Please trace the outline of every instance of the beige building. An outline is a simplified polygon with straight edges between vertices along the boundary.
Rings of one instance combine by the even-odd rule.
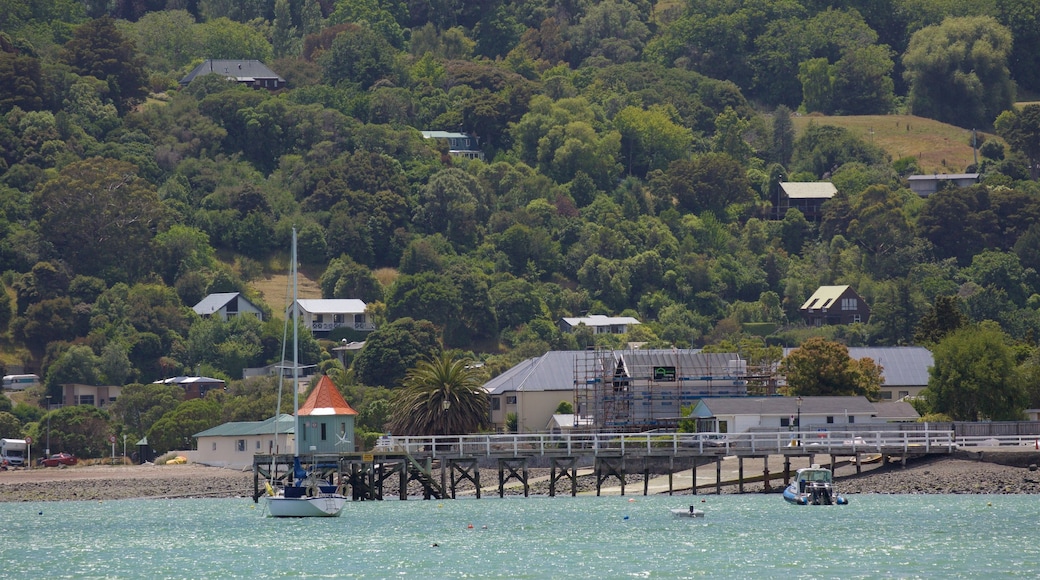
[[[292,415],[282,414],[277,420],[273,417],[264,421],[244,422],[229,422],[198,433],[194,435],[197,441],[197,451],[191,454],[193,462],[207,465],[240,469],[252,467],[254,454],[291,453],[294,439],[294,420]]]

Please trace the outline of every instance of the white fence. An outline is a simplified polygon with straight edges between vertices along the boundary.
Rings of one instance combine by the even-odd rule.
[[[749,455],[827,453],[838,455],[852,455],[858,453],[950,453],[957,448],[953,431],[916,431],[904,432],[859,430],[855,431],[817,431],[727,434],[723,433],[644,433],[510,434],[422,437],[396,436],[384,438],[374,451],[402,451],[414,455],[438,457],[479,456],[510,457],[592,455],[660,456],[677,455]]]

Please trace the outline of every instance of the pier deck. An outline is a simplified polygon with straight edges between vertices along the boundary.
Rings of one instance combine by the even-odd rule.
[[[424,499],[455,498],[457,487],[465,481],[474,488],[476,497],[481,497],[480,464],[498,464],[498,496],[503,495],[507,483],[523,487],[525,497],[529,491],[528,462],[535,462],[550,469],[550,496],[559,492],[577,495],[578,468],[590,469],[595,476],[597,495],[615,480],[624,496],[626,474],[643,474],[643,495],[649,494],[651,466],[675,474],[689,470],[693,494],[701,484],[696,470],[715,471],[715,493],[721,493],[723,460],[735,465],[740,492],[745,481],[763,480],[768,490],[771,466],[781,462],[785,486],[791,473],[791,459],[827,456],[832,466],[842,458],[858,467],[863,456],[898,457],[953,453],[957,448],[953,431],[874,431],[862,430],[725,434],[721,433],[657,433],[497,434],[429,437],[384,437],[373,452],[308,455],[301,458],[313,470],[358,501],[384,499],[384,483],[396,478],[399,499],[407,499],[408,483],[417,482],[422,486]],[[266,488],[261,481],[280,482],[292,477],[292,455],[255,455],[254,460],[254,501],[258,501]],[[745,479],[744,461],[762,462],[761,470]],[[669,475],[667,493],[677,489]]]

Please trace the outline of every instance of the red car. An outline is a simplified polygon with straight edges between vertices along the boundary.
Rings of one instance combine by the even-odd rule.
[[[59,454],[54,454],[47,458],[42,459],[41,464],[46,467],[56,467],[60,465],[75,465],[78,461],[76,457],[67,453],[57,453]]]

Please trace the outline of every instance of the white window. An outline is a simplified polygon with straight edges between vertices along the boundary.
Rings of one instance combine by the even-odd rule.
[[[841,306],[842,310],[847,311],[853,311],[858,310],[858,300],[855,298],[842,298],[841,302]]]

